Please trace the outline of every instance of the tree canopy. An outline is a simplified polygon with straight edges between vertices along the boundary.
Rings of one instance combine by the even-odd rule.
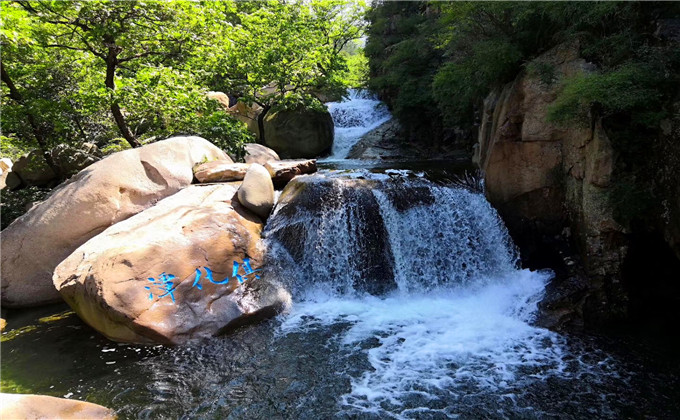
[[[677,44],[667,43],[654,35],[658,19],[679,17],[679,3],[627,2],[385,2],[375,1],[368,15],[370,23],[366,50],[370,67],[370,86],[380,92],[400,120],[410,129],[421,132],[420,138],[442,137],[442,129],[474,126],[482,99],[491,91],[512,80],[522,71],[538,71],[549,77],[550,69],[528,68],[534,58],[558,44],[578,40],[582,55],[599,69],[591,75],[566,81],[552,113],[554,119],[568,120],[582,118],[594,104],[607,116],[624,113],[642,116],[645,124],[658,124],[664,103],[677,94],[679,61]]]
[[[241,154],[243,143],[253,138],[244,125],[224,111],[217,102],[206,98],[206,92],[218,90],[248,104],[257,103],[266,109],[273,107],[322,106],[315,96],[341,91],[353,83],[346,50],[363,32],[363,4],[346,0],[314,0],[302,3],[279,1],[254,2],[132,1],[27,1],[3,2],[0,41],[2,49],[2,154],[14,157],[36,147],[45,152],[57,143],[94,142],[111,150],[138,146],[143,143],[175,134],[201,134],[231,153]]]

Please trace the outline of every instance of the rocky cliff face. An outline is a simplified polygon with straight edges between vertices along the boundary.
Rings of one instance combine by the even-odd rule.
[[[617,171],[618,157],[600,119],[594,117],[589,126],[558,126],[547,121],[548,106],[556,99],[560,79],[584,72],[593,71],[593,67],[579,56],[577,43],[557,47],[535,60],[539,67],[554,69],[550,80],[526,70],[500,91],[493,92],[485,99],[482,120],[475,152],[475,160],[484,172],[488,198],[499,210],[515,239],[523,250],[529,265],[541,265],[540,259],[551,261],[542,265],[556,267],[570,286],[557,286],[565,296],[554,297],[550,307],[560,313],[549,324],[575,323],[583,319],[588,324],[604,323],[627,315],[629,294],[623,286],[624,271],[631,240],[629,228],[616,221],[610,198]],[[558,255],[547,255],[546,248],[565,249],[553,244],[564,239],[577,254],[570,258],[568,250]],[[669,223],[666,235],[668,242],[677,246],[678,230]],[[676,194],[674,203],[668,202],[668,208],[680,209]]]

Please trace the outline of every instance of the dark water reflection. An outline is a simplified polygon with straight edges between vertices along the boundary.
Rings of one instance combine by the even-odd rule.
[[[360,413],[342,404],[340,397],[351,390],[350,379],[370,369],[365,350],[375,346],[374,340],[367,340],[351,352],[337,341],[350,325],[346,323],[314,327],[285,335],[277,333],[279,319],[243,329],[230,336],[211,339],[194,345],[172,348],[117,345],[101,337],[73,315],[51,322],[37,320],[50,314],[63,312],[66,308],[60,306],[9,314],[11,330],[33,324],[36,328],[2,343],[2,392],[27,392],[86,400],[114,408],[121,418],[319,419],[324,418],[445,418],[455,416],[467,418],[680,418],[680,381],[676,355],[661,354],[662,348],[650,348],[631,338],[613,340],[594,337],[568,337],[569,353],[564,359],[574,375],[540,378],[540,372],[526,371],[501,392],[481,388],[479,383],[457,384],[457,389],[436,391],[425,400],[416,393],[398,406],[383,405],[383,414]],[[430,411],[412,411],[423,406]],[[13,333],[2,333],[5,339]]]

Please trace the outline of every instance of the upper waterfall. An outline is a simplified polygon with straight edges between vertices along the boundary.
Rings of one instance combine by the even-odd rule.
[[[361,136],[389,120],[391,116],[386,106],[371,93],[362,90],[350,89],[346,97],[341,102],[331,102],[326,104],[332,117],[335,128],[334,142],[331,154],[326,160],[345,159],[353,146]]]

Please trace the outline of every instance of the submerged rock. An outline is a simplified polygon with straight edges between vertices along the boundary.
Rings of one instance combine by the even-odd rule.
[[[2,258],[1,270],[2,306],[19,307],[34,306],[59,301],[61,297],[52,284],[52,275],[55,267],[78,247],[108,227],[129,217],[153,205],[159,200],[175,193],[192,182],[194,165],[206,159],[228,159],[226,154],[206,140],[198,137],[176,137],[141,147],[116,153],[88,167],[57,188],[46,200],[34,206],[2,232],[1,244]]]
[[[234,263],[239,264],[238,274],[246,275],[244,264],[249,257],[251,269],[258,269],[262,263],[262,251],[258,244],[262,227],[262,221],[243,207],[235,199],[238,184],[193,185],[161,201],[157,205],[110,228],[81,246],[56,268],[53,283],[67,302],[84,321],[112,340],[125,342],[178,344],[194,339],[216,335],[246,323],[273,315],[287,307],[291,296],[283,288],[265,278],[257,279],[251,274],[243,285],[233,276]]]
[[[392,252],[384,220],[372,189],[378,184],[374,180],[342,179],[319,176],[300,176],[291,181],[281,194],[274,214],[269,220],[267,237],[281,245],[291,257],[294,267],[283,267],[282,271],[290,273],[303,288],[317,281],[338,280],[337,287],[343,289],[342,279],[351,278],[351,287],[355,290],[380,296],[396,288],[394,278]],[[319,228],[318,223],[327,224]],[[313,278],[318,275],[325,278]]]
[[[248,170],[238,191],[238,197],[239,201],[243,206],[252,211],[264,220],[266,220],[274,205],[275,196],[273,183],[269,173],[261,164],[252,164]]]
[[[75,419],[93,420],[98,419],[116,419],[115,413],[111,410],[99,405],[87,402],[49,396],[28,394],[10,394],[2,393],[0,396],[0,418],[5,419],[62,419],[66,420]]]

